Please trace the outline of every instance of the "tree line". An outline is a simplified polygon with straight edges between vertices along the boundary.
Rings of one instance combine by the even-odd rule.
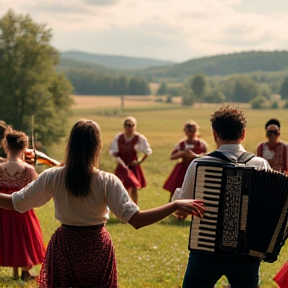
[[[267,75],[260,77],[261,74],[243,75],[232,75],[224,77],[208,77],[205,75],[199,74],[191,76],[183,83],[177,86],[164,82],[162,82],[157,92],[157,95],[167,95],[168,99],[176,94],[181,95],[183,105],[193,105],[194,102],[219,103],[225,102],[248,103],[250,102],[254,108],[269,108],[269,100],[270,104],[276,106],[272,103],[271,96],[274,94],[279,94],[282,99],[288,100],[288,70],[286,73],[280,72],[275,78]],[[273,79],[273,81],[264,82],[268,79]]]
[[[74,87],[74,94],[83,95],[144,95],[150,95],[151,93],[149,83],[147,79],[140,77],[130,77],[123,75],[117,75],[101,74],[93,71],[89,71],[84,69],[67,69],[65,72],[67,78],[70,80]]]

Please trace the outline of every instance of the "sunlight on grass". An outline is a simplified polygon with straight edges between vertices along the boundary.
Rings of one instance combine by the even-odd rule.
[[[69,118],[68,133],[74,122],[81,118],[88,118],[98,122],[102,130],[103,147],[100,164],[100,168],[110,172],[114,171],[115,163],[108,153],[109,147],[116,133],[121,132],[124,117],[131,115],[137,118],[138,124],[138,131],[146,136],[153,150],[153,154],[146,159],[143,165],[147,180],[147,187],[139,192],[139,205],[141,209],[148,209],[166,203],[169,198],[169,193],[161,188],[176,162],[169,160],[170,153],[176,143],[185,136],[182,129],[184,123],[189,119],[195,120],[200,126],[201,138],[206,141],[210,152],[215,149],[209,120],[210,116],[219,105],[208,107],[188,108],[156,111],[152,110],[122,112],[118,115],[96,115],[95,111],[89,109],[84,113],[74,110],[73,115]],[[155,224],[136,231],[128,224],[123,224],[112,215],[107,224],[107,228],[112,237],[116,252],[120,284],[120,288],[180,288],[185,271],[188,257],[188,250],[189,218],[181,223],[171,216]],[[243,144],[246,149],[255,153],[258,142],[265,141],[264,124],[270,118],[275,117],[275,112],[281,122],[282,140],[288,142],[288,114],[286,110],[260,111],[245,109],[248,120],[246,138]],[[35,209],[40,220],[46,245],[59,224],[54,218],[54,207],[51,201],[43,207]],[[273,264],[265,263],[261,264],[261,288],[270,288],[277,287],[272,279],[281,266],[288,257],[288,244],[282,250],[278,260]],[[11,268],[0,268],[0,287],[17,287],[24,285],[11,280]],[[60,161],[63,160],[67,136],[60,143],[48,148],[50,156]],[[224,288],[228,280],[223,276],[217,283],[217,288]],[[33,281],[24,287],[36,287]]]

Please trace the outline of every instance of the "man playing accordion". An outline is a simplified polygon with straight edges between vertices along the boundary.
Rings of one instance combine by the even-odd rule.
[[[203,288],[214,287],[214,285],[222,275],[226,276],[232,288],[253,288],[258,287],[259,275],[260,258],[247,255],[241,255],[224,251],[218,250],[212,253],[207,250],[194,249],[192,244],[197,240],[190,235],[191,242],[189,244],[190,253],[187,267],[183,282],[183,288]],[[184,198],[194,198],[196,173],[196,167],[201,161],[215,163],[224,162],[218,157],[220,153],[223,157],[231,160],[231,162],[236,162],[242,155],[249,154],[245,161],[246,165],[268,170],[271,169],[268,162],[264,159],[259,157],[253,157],[254,155],[247,153],[241,144],[245,136],[246,119],[242,110],[228,106],[225,106],[214,112],[210,119],[212,126],[214,139],[217,147],[216,154],[213,152],[209,155],[194,160],[190,165],[186,173],[181,190],[177,188],[172,200]]]

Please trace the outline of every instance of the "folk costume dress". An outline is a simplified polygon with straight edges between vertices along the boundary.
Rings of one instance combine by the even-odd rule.
[[[13,267],[17,267],[34,266],[43,262],[45,251],[40,224],[38,219],[33,209],[29,210],[22,214],[16,211],[4,209],[0,208],[0,266]],[[21,189],[38,176],[34,168],[25,162],[21,162],[20,166],[14,175],[9,174],[5,167],[6,162],[0,165],[0,193],[10,194]]]
[[[114,174],[102,171],[95,168],[93,172],[89,194],[84,197],[75,197],[68,192],[65,187],[65,167],[58,168],[50,168],[41,173],[37,179],[29,185],[19,191],[12,194],[12,200],[14,208],[18,211],[22,213],[34,207],[39,207],[43,205],[53,198],[55,209],[55,217],[61,224],[50,239],[38,281],[38,288],[86,287],[93,288],[118,288],[117,268],[114,249],[110,235],[106,229],[105,224],[109,218],[109,209],[123,222],[128,222],[133,215],[139,210],[138,206],[130,200],[129,196],[122,183]]]
[[[172,196],[174,193],[176,188],[181,188],[184,178],[186,171],[188,168],[192,160],[183,158],[181,158],[179,162],[176,164],[174,168],[165,182],[163,186],[164,189],[172,193]],[[207,148],[206,143],[202,140],[198,139],[194,139],[189,145],[186,141],[186,140],[179,142],[175,149],[172,152],[172,154],[177,153],[175,152],[186,150],[190,150],[195,153],[198,154],[206,153],[207,152]]]
[[[270,147],[268,142],[263,142],[258,145],[257,150],[257,156],[266,159],[269,163],[272,169],[284,173],[282,172],[288,171],[288,153],[287,146],[284,142],[280,141],[279,141],[275,147]]]
[[[124,133],[119,133],[114,139],[111,146],[109,151],[110,155],[116,156],[121,158],[128,167],[128,170],[120,164],[118,164],[115,171],[115,175],[121,180],[123,184],[126,189],[133,188],[141,188],[146,187],[146,181],[144,173],[142,168],[139,164],[130,166],[128,165],[134,161],[138,161],[137,153],[141,152],[148,155],[152,154],[152,150],[147,140],[142,134],[136,133],[134,134],[133,138],[129,139],[125,137]]]

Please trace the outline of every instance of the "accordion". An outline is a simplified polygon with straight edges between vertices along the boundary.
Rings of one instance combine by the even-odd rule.
[[[202,219],[194,217],[191,222],[189,242],[189,249],[214,253],[215,252],[221,252],[254,256],[266,262],[275,262],[282,246],[283,246],[288,235],[288,227],[287,223],[288,211],[288,177],[281,173],[274,171],[259,170],[255,167],[236,164],[198,161],[195,170],[194,198],[199,199],[203,199],[206,211]]]

